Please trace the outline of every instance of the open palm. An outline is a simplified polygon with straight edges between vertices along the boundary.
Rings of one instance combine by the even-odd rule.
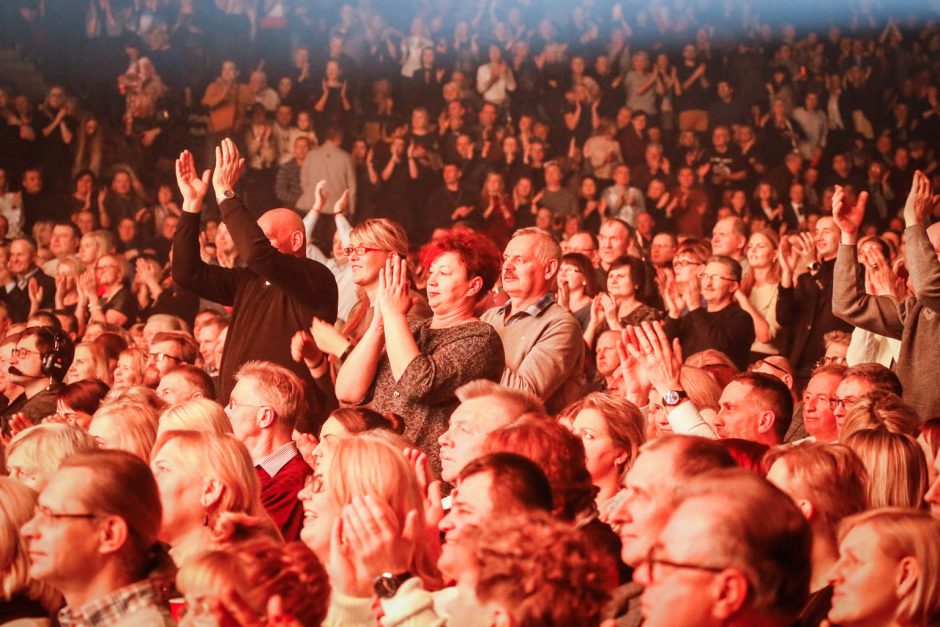
[[[210,171],[206,169],[201,178],[196,171],[194,158],[191,152],[183,150],[176,162],[176,173],[178,186],[184,201],[184,205],[201,202],[209,189]]]

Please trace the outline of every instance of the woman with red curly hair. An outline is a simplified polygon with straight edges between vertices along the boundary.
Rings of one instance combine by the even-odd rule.
[[[427,293],[432,318],[410,323],[406,316],[411,306],[406,261],[397,255],[392,256],[381,271],[373,318],[365,334],[349,355],[337,374],[336,396],[343,403],[369,406],[382,414],[392,412],[405,417],[405,436],[427,455],[436,475],[441,471],[438,438],[447,428],[450,414],[459,403],[454,393],[462,384],[478,379],[499,381],[504,365],[504,353],[500,337],[493,328],[475,317],[475,306],[492,288],[500,269],[500,253],[489,239],[475,232],[449,232],[431,242],[422,253],[422,260],[428,272]]]

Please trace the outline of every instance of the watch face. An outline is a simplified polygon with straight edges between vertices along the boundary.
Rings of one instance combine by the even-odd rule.
[[[398,587],[394,577],[384,576],[384,575],[377,578],[374,583],[374,587],[376,594],[380,597],[390,597],[396,592]]]
[[[678,402],[679,398],[679,394],[675,391],[667,391],[663,396],[663,400],[664,404],[669,405],[674,405]]]

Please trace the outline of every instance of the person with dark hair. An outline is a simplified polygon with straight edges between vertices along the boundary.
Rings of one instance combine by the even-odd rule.
[[[406,417],[405,436],[427,455],[435,475],[440,476],[441,465],[437,440],[447,428],[448,418],[458,404],[456,390],[462,384],[478,379],[498,380],[504,365],[503,346],[497,331],[476,317],[474,308],[489,291],[499,275],[499,254],[493,243],[480,234],[469,232],[453,232],[431,242],[421,255],[428,273],[427,292],[432,318],[410,323],[406,316],[411,304],[407,275],[407,261],[393,254],[380,277],[374,317],[365,334],[349,355],[337,374],[336,395],[341,402],[359,405],[371,399],[371,407],[382,413],[393,412]]]
[[[864,363],[845,369],[842,379],[830,400],[831,408],[836,420],[839,425],[843,423],[848,412],[856,402],[879,392],[886,392],[902,397],[902,385],[897,375],[885,366],[875,363]],[[920,414],[923,419],[925,414]]]
[[[54,413],[56,408],[56,396],[62,387],[62,381],[71,364],[74,354],[74,345],[65,333],[43,327],[29,327],[19,337],[10,359],[9,380],[23,388],[23,392],[7,406],[0,416],[3,433],[9,434],[12,428],[19,431]]]
[[[569,252],[564,254],[557,274],[557,294],[558,304],[577,319],[582,329],[586,329],[590,320],[593,301],[601,289],[598,285],[596,271],[587,255],[577,252]]]
[[[173,625],[163,591],[170,576],[169,559],[157,543],[162,511],[157,485],[148,465],[130,453],[113,450],[97,450],[74,455],[64,461],[39,496],[35,515],[23,527],[21,532],[29,547],[31,561],[29,575],[61,591],[66,605],[58,613],[58,623],[64,625],[88,624],[108,618],[107,624],[146,625]]]
[[[188,400],[198,398],[216,399],[216,392],[212,379],[206,371],[191,364],[183,363],[166,371],[161,378],[156,390],[157,394],[170,406],[179,404]]]
[[[690,299],[679,302],[664,290],[663,297],[668,313],[665,325],[666,333],[671,339],[678,338],[685,356],[708,349],[716,349],[730,356],[739,369],[744,370],[748,362],[750,347],[756,336],[753,320],[735,301],[734,294],[739,288],[742,275],[740,263],[726,256],[712,256],[698,276],[705,305]],[[687,315],[682,315],[683,305],[689,310]]]
[[[63,386],[56,396],[56,414],[65,419],[68,424],[87,430],[93,415],[97,410],[105,396],[109,391],[109,386],[97,379],[86,379]]]
[[[326,180],[326,194],[328,198],[339,199],[348,189],[348,214],[350,218],[356,214],[357,182],[354,165],[351,155],[341,148],[344,136],[342,129],[335,127],[331,127],[326,130],[323,143],[308,153],[301,169],[301,185],[303,192],[296,202],[296,207],[306,210],[314,205],[317,185],[322,180]]]

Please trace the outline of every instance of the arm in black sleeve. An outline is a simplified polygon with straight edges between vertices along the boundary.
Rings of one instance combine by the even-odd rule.
[[[236,197],[222,202],[220,208],[225,223],[241,257],[252,271],[304,304],[314,309],[331,322],[335,319],[338,300],[338,291],[334,275],[326,266],[303,256],[297,257],[279,252],[272,245],[240,199]]]
[[[237,282],[235,270],[208,265],[201,260],[198,241],[200,214],[183,213],[174,236],[172,274],[174,282],[181,287],[211,301],[230,306],[234,303]]]

